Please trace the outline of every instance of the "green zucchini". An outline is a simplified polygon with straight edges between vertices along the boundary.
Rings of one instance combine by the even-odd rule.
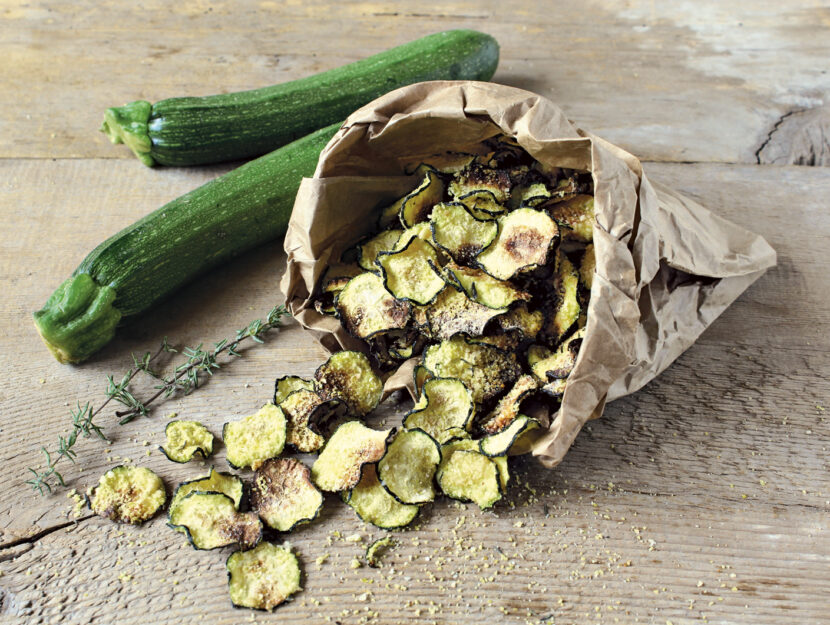
[[[61,363],[77,363],[88,358],[110,341],[120,320],[142,313],[198,275],[249,249],[279,237],[285,232],[301,179],[312,175],[321,151],[340,126],[334,124],[238,168],[176,199],[124,229],[95,248],[64,283],[52,295],[41,310],[34,313],[35,325],[50,351]]]
[[[101,129],[113,143],[125,143],[145,165],[187,166],[247,158],[260,155],[305,135],[314,130],[343,119],[356,109],[387,92],[412,83],[433,80],[489,80],[495,72],[499,57],[499,45],[491,36],[473,30],[452,30],[433,34],[350,64],[298,80],[249,91],[200,97],[170,98],[153,104],[140,100],[123,106],[108,109]]]

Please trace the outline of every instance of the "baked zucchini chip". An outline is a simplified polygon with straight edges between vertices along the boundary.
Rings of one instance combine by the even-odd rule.
[[[396,298],[422,305],[430,303],[446,285],[438,270],[440,263],[435,249],[432,245],[420,238],[414,236],[402,250],[390,252],[380,252],[376,262],[380,266],[383,278],[383,286]]]
[[[500,432],[510,425],[519,415],[521,403],[524,399],[536,391],[540,385],[539,381],[532,375],[524,374],[517,379],[508,393],[501,398],[496,406],[483,423],[481,429],[488,434],[494,434]],[[496,453],[491,455],[501,455]]]
[[[344,495],[344,500],[353,509],[362,520],[383,529],[396,529],[404,527],[413,521],[419,510],[419,506],[401,503],[387,491],[379,481],[374,464],[365,464],[359,483]]]
[[[472,395],[466,386],[457,379],[428,378],[423,384],[423,390],[418,401],[411,412],[404,417],[403,426],[408,429],[421,429],[441,444],[457,436],[466,437],[472,422],[474,407]]]
[[[377,465],[378,478],[386,490],[401,503],[410,504],[421,504],[433,501],[435,497],[435,490],[433,486],[433,479],[441,460],[440,446],[432,437],[420,429],[400,430],[387,447],[386,452]]]
[[[409,174],[413,173],[420,168],[430,168],[442,173],[451,174],[459,172],[472,163],[475,159],[475,155],[461,152],[446,152],[434,155],[427,157],[416,163],[411,163],[404,169],[405,173]]]
[[[547,263],[552,246],[558,235],[557,224],[544,212],[529,208],[519,208],[498,219],[499,233],[494,242],[477,257],[478,265],[491,276],[505,281],[517,274]]]
[[[316,393],[324,400],[340,399],[347,405],[351,413],[360,417],[367,415],[377,407],[382,396],[383,384],[379,377],[375,374],[368,359],[363,353],[354,351],[342,351],[334,354],[316,370],[314,377]]]
[[[589,293],[592,287],[593,277],[596,270],[596,262],[594,246],[593,243],[587,246],[582,256],[579,268],[579,275],[580,281],[584,289]]]
[[[489,332],[480,336],[470,338],[470,342],[478,344],[483,344],[492,346],[503,351],[516,351],[525,338],[519,330],[511,330],[506,332]]]
[[[532,346],[528,351],[528,362],[535,377],[544,382],[567,378],[573,369],[585,333],[585,329],[580,329],[560,345],[554,352],[538,346]]]
[[[249,466],[255,470],[267,459],[278,456],[283,451],[286,440],[287,428],[287,421],[283,412],[279,407],[272,404],[266,404],[258,412],[239,421],[225,423],[223,427],[222,436],[226,449],[228,463],[233,467],[239,469]]]
[[[398,300],[385,289],[382,278],[372,273],[367,272],[352,278],[339,294],[336,305],[337,313],[348,331],[358,338],[366,339],[380,332],[404,328],[410,316],[410,306],[408,302]]]
[[[457,438],[441,445],[442,463],[439,469],[443,466],[456,451],[464,451],[480,453],[480,441],[468,438]],[[490,458],[496,465],[498,472],[500,485],[502,493],[506,492],[510,476],[508,463],[506,454],[501,456],[495,456]]]
[[[241,513],[237,511],[234,500],[222,493],[197,491],[191,491],[180,500],[169,516],[169,524],[171,528],[184,531],[195,550],[208,550],[231,545],[238,545],[244,549],[251,548],[259,542],[262,536],[262,524],[254,512]]]
[[[545,306],[547,316],[543,333],[550,346],[555,346],[573,329],[579,318],[581,310],[578,297],[579,277],[572,264],[564,254],[560,252],[556,258],[556,265],[552,283],[552,295]]]
[[[298,390],[313,390],[314,386],[313,381],[304,379],[297,376],[284,376],[276,379],[274,396],[273,400],[273,404],[279,406],[289,395]]]
[[[400,209],[400,220],[404,227],[409,228],[428,219],[434,205],[442,200],[444,192],[444,185],[438,174],[433,170],[429,169],[420,185],[403,199]]]
[[[509,203],[512,208],[527,207],[532,208],[541,205],[551,197],[551,193],[545,184],[539,182],[513,187]]]
[[[469,167],[456,174],[449,186],[449,192],[455,198],[461,198],[477,191],[489,191],[500,205],[505,203],[510,196],[511,183],[508,173],[501,169],[495,169],[475,163]]]
[[[455,198],[455,201],[465,206],[475,218],[489,220],[503,213],[507,210],[506,206],[498,202],[495,196],[491,191],[483,190],[470,192]]]
[[[433,241],[457,262],[461,264],[470,264],[476,256],[492,242],[498,233],[498,226],[495,220],[482,220],[475,217],[461,203],[439,203],[433,209],[430,220]]]
[[[195,491],[223,493],[233,500],[235,509],[239,509],[244,490],[242,480],[232,474],[217,471],[212,466],[208,476],[181,483],[175,490],[168,508],[168,519],[183,498],[191,492]]]
[[[359,257],[358,262],[361,268],[376,274],[381,273],[375,262],[379,253],[392,250],[403,231],[399,229],[392,229],[390,230],[383,230],[359,246]]]
[[[540,422],[525,415],[520,414],[507,425],[504,429],[497,433],[482,438],[479,442],[480,452],[487,456],[502,456],[508,454],[512,448],[528,449],[522,445],[522,438],[527,434],[540,427]]]
[[[301,462],[292,458],[269,459],[258,468],[254,476],[251,491],[251,507],[267,525],[273,529],[283,532],[291,531],[296,526],[310,522],[318,516],[323,504],[323,495],[311,482],[309,469]]]
[[[533,340],[539,333],[542,329],[544,322],[544,314],[540,311],[529,312],[526,303],[514,307],[506,313],[497,317],[495,322],[502,331],[508,333],[512,331],[519,331],[524,339]]]
[[[437,475],[437,481],[443,493],[454,499],[474,502],[482,509],[491,508],[502,496],[498,468],[491,458],[475,451],[456,450],[446,462],[442,463]]]
[[[305,453],[316,451],[322,447],[325,441],[322,436],[310,428],[310,424],[325,421],[327,415],[336,410],[339,400],[324,401],[315,391],[300,389],[291,394],[280,403],[280,407],[285,415],[287,421],[286,442],[299,451]]]
[[[432,374],[421,364],[415,366],[413,373],[413,380],[416,393],[416,398],[420,398],[425,384],[428,380],[433,378]]]
[[[593,241],[594,208],[594,196],[581,194],[557,203],[549,207],[548,211],[551,217],[563,226],[562,235],[563,240],[571,240],[588,243]]]
[[[166,442],[160,449],[170,461],[181,463],[189,462],[198,453],[205,459],[212,454],[214,437],[212,433],[208,431],[206,427],[197,421],[175,420],[168,423],[165,429]]]
[[[530,294],[521,290],[509,282],[495,278],[480,269],[461,266],[454,263],[450,263],[444,267],[448,281],[461,287],[470,299],[490,308],[499,309],[505,309],[518,301],[525,301],[531,298]]]
[[[364,465],[376,462],[382,458],[386,450],[387,442],[394,430],[375,430],[367,427],[358,421],[349,421],[340,425],[327,442],[312,466],[311,473],[314,484],[322,490],[332,492],[343,491],[355,487],[361,478],[361,470]]]
[[[292,595],[301,590],[301,574],[298,560],[292,552],[289,545],[279,546],[269,542],[261,542],[256,548],[245,551],[236,551],[229,556],[226,563],[229,579],[229,592],[231,601],[234,606],[269,611],[284,603]]]
[[[403,250],[413,239],[418,238],[432,245],[433,241],[431,226],[429,221],[423,221],[403,231],[398,240],[391,249],[392,252],[397,252]]]
[[[164,484],[159,476],[147,468],[119,464],[102,475],[92,494],[90,505],[91,510],[98,515],[120,523],[140,524],[150,519],[164,504],[167,498]]]
[[[465,333],[471,336],[476,336],[482,334],[486,325],[495,317],[504,313],[507,309],[493,309],[472,300],[462,291],[451,284],[441,292],[427,309],[426,314],[429,325],[430,337],[441,340],[447,339],[458,333]]]
[[[518,377],[520,370],[514,354],[507,353],[488,345],[471,343],[464,336],[456,335],[450,339],[430,346],[425,351],[423,365],[437,378],[455,378],[464,384],[471,392],[473,400],[477,405],[499,395]]]
[[[366,560],[369,567],[376,568],[381,568],[381,564],[380,559],[383,554],[397,544],[394,538],[390,535],[385,536],[376,540],[370,544],[366,551]]]

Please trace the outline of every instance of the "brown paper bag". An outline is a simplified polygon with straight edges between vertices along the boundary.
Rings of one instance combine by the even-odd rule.
[[[281,284],[289,310],[330,351],[365,348],[363,342],[348,335],[335,318],[319,315],[312,306],[311,296],[326,267],[375,225],[377,211],[415,187],[416,180],[402,174],[403,164],[445,150],[462,151],[500,132],[514,137],[537,160],[550,165],[591,171],[594,179],[596,220],[594,231],[596,267],[587,318],[586,335],[557,413],[531,449],[548,468],[559,464],[586,420],[599,417],[606,402],[638,390],[674,361],[727,306],[777,261],[774,251],[763,238],[722,219],[685,197],[646,179],[639,161],[627,152],[571,124],[557,106],[536,94],[492,83],[440,81],[415,84],[387,94],[353,113],[323,152],[313,178],[302,181],[284,243],[289,260]],[[411,385],[413,360],[406,363],[387,381],[386,391]]]

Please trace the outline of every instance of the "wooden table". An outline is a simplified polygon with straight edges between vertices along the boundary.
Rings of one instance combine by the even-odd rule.
[[[724,2],[497,2],[489,0],[416,3],[326,2],[17,2],[0,5],[0,209],[2,213],[2,372],[0,383],[0,614],[12,622],[39,623],[557,623],[830,623],[830,481],[828,477],[830,337],[830,176],[827,169],[789,163],[827,164],[827,115],[830,8],[826,2],[747,0]],[[65,490],[43,499],[25,486],[26,469],[69,428],[69,409],[78,401],[101,402],[106,374],[121,375],[134,353],[154,348],[165,334],[178,346],[218,340],[282,300],[276,285],[285,261],[279,243],[256,251],[188,287],[179,296],[124,331],[98,357],[78,368],[53,361],[33,331],[30,315],[96,243],[156,207],[226,170],[227,166],[199,169],[147,169],[96,131],[105,107],[133,100],[237,90],[293,79],[377,52],[427,33],[466,26],[494,34],[503,47],[497,81],[539,92],[562,105],[575,121],[640,156],[650,177],[680,189],[727,218],[765,235],[779,253],[779,264],[742,296],[669,370],[637,394],[609,404],[604,417],[586,427],[562,466],[546,471],[530,458],[516,461],[510,502],[491,514],[443,500],[425,511],[415,530],[403,532],[380,570],[348,566],[381,531],[364,525],[333,497],[319,520],[288,536],[303,562],[305,590],[274,614],[232,610],[227,599],[223,552],[194,552],[158,518],[139,528],[117,526],[84,512],[76,519]],[[107,468],[127,458],[157,471],[171,487],[207,468],[169,463],[156,449],[169,413],[201,420],[217,432],[224,421],[252,412],[269,398],[276,375],[311,375],[325,353],[292,322],[190,396],[167,401],[147,417],[120,428],[109,413],[104,420],[111,443],[81,440],[77,465],[62,465],[69,485],[82,493]],[[226,469],[222,450],[212,461]]]

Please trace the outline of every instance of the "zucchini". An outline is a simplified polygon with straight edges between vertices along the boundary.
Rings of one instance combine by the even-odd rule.
[[[36,328],[52,353],[61,363],[76,363],[87,359],[111,340],[119,321],[142,313],[198,275],[254,247],[281,236],[285,232],[301,178],[313,175],[320,152],[339,127],[336,123],[247,164],[176,199],[124,229],[95,248],[34,316]]]
[[[169,460],[178,463],[187,463],[198,453],[205,459],[212,454],[214,438],[204,425],[196,421],[184,420],[175,420],[168,423],[165,429],[166,443],[159,448]]]
[[[230,598],[233,605],[239,607],[270,611],[282,604],[301,589],[301,573],[299,563],[288,544],[280,546],[264,541],[252,549],[233,552],[226,561]]]
[[[163,506],[167,498],[164,484],[160,477],[149,469],[127,465],[119,465],[103,474],[92,493],[90,507],[97,515],[122,523],[140,524],[149,519]]]
[[[490,36],[473,30],[452,30],[433,34],[353,63],[302,79],[250,91],[201,97],[171,98],[152,104],[144,100],[106,110],[102,131],[116,144],[125,143],[145,165],[187,166],[248,158],[266,153],[314,130],[343,119],[353,111],[388,91],[413,83],[431,80],[489,80],[495,72],[499,57],[498,43]]]

